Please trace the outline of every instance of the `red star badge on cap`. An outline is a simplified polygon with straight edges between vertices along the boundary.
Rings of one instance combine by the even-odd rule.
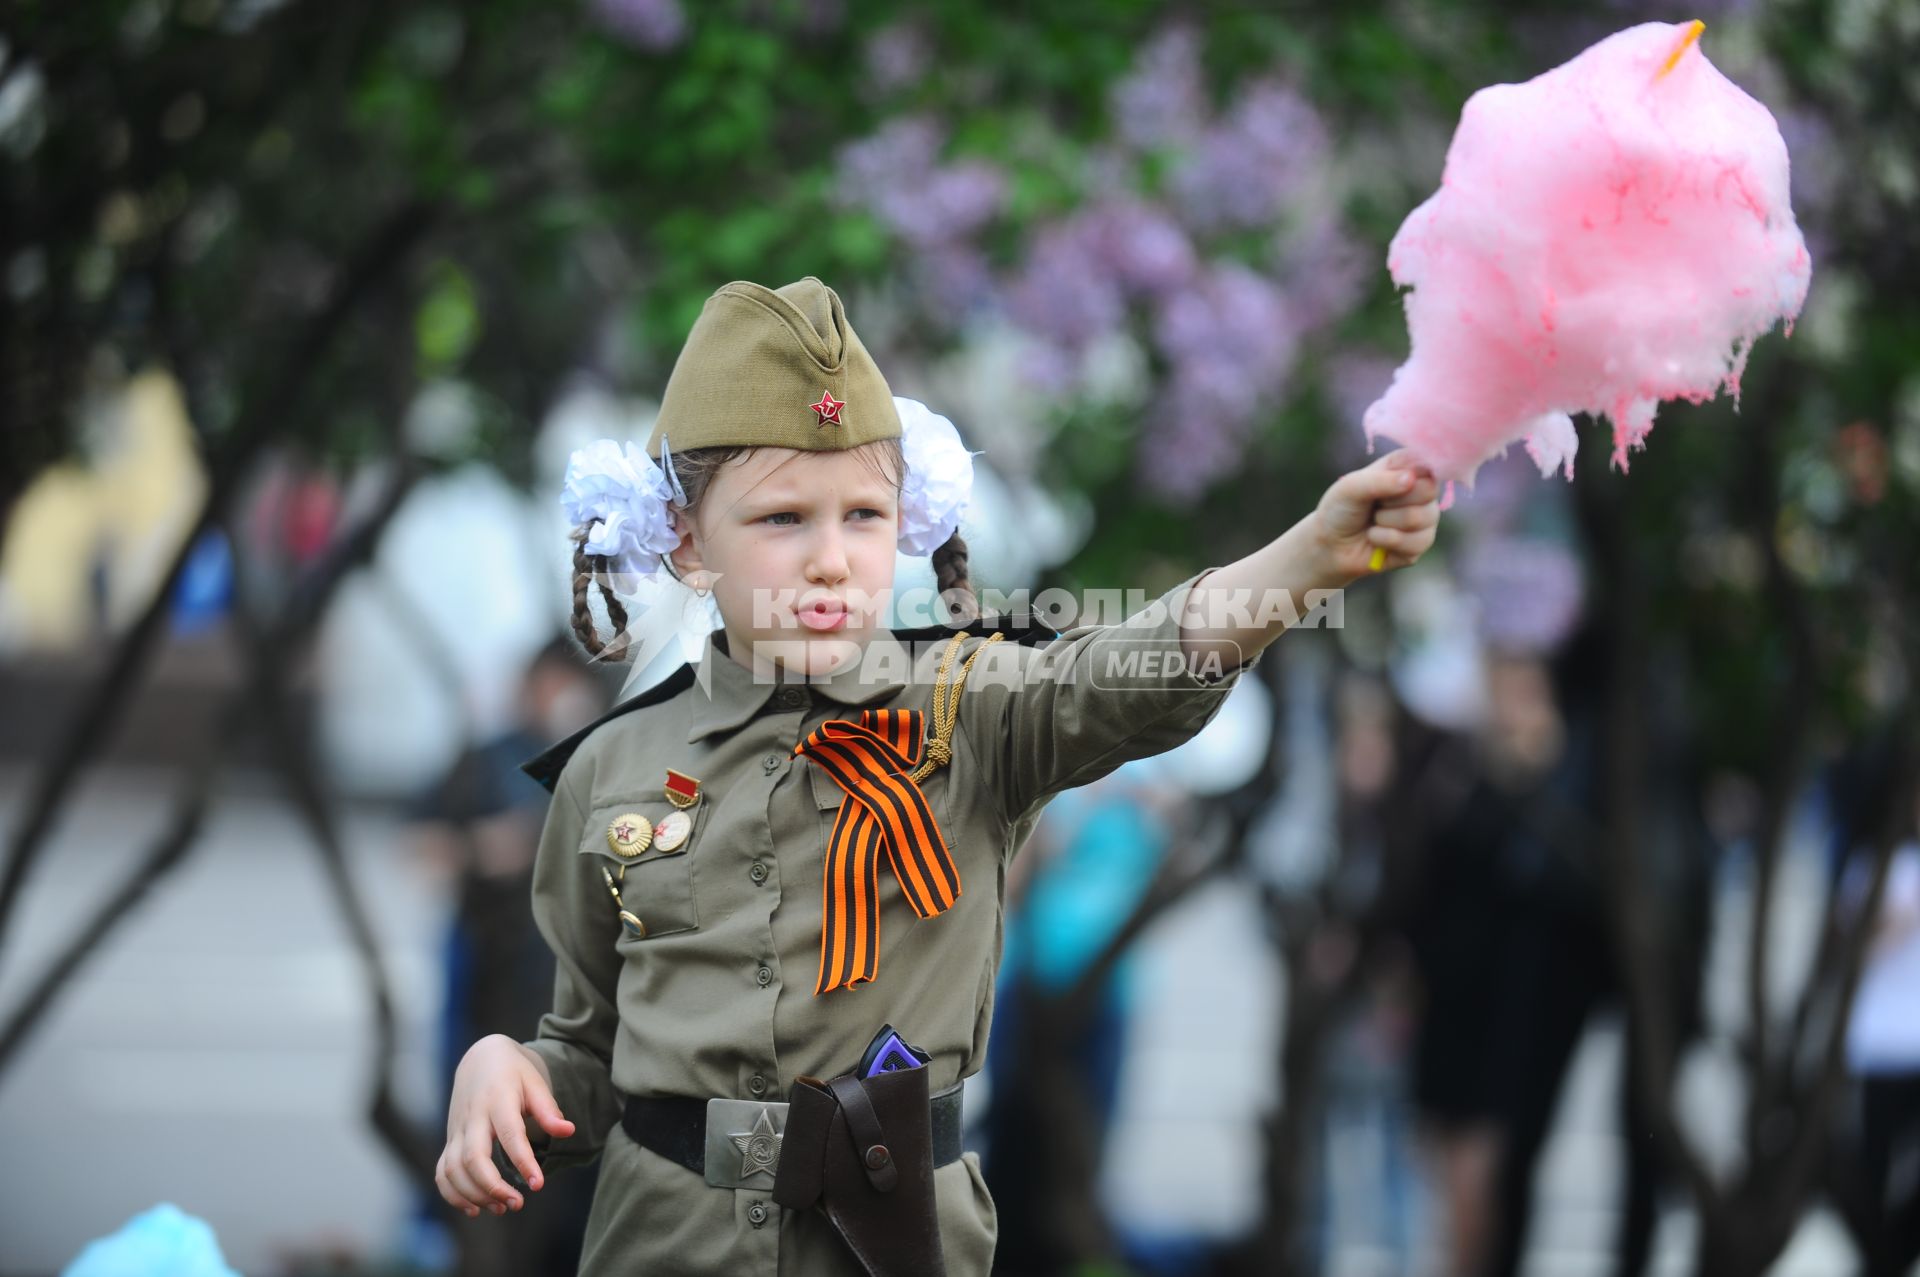
[[[823,390],[821,399],[810,407],[816,413],[820,425],[842,425],[840,414],[845,402],[835,400],[829,391]]]

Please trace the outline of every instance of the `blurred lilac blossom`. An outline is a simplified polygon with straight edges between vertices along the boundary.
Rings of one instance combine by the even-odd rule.
[[[1516,531],[1530,504],[1536,501],[1552,501],[1564,495],[1560,485],[1543,485],[1537,468],[1523,448],[1512,448],[1482,465],[1476,474],[1473,487],[1462,495],[1468,498],[1456,504],[1452,517],[1463,525],[1469,525],[1486,535],[1508,536]]]
[[[1229,262],[1210,267],[1195,286],[1170,296],[1160,309],[1154,335],[1160,349],[1177,366],[1192,366],[1207,360],[1225,362],[1242,371],[1248,380],[1267,390],[1277,387],[1290,372],[1298,331],[1286,299],[1274,281],[1239,263]]]
[[[867,199],[867,193],[929,172],[936,165],[944,140],[943,128],[925,115],[909,115],[892,119],[874,134],[843,147],[838,158],[838,174],[843,196],[857,202]]]
[[[1032,339],[1022,345],[1018,368],[1020,378],[1026,385],[1043,395],[1054,398],[1066,398],[1079,382],[1082,362],[1081,356],[1045,339]]]
[[[1289,299],[1303,328],[1316,327],[1346,314],[1365,297],[1369,279],[1379,267],[1377,256],[1368,254],[1332,215],[1315,218],[1306,228],[1275,238],[1275,257]]]
[[[1459,576],[1464,589],[1477,603],[1481,638],[1488,647],[1510,655],[1548,655],[1561,645],[1571,633],[1582,615],[1585,579],[1576,555],[1560,544],[1536,539],[1492,537],[1480,541],[1463,554]]]
[[[1084,160],[1082,185],[1086,199],[1091,202],[1130,198],[1140,183],[1140,158],[1115,145],[1096,145],[1088,149]]]
[[[1173,504],[1195,501],[1214,481],[1237,465],[1244,447],[1244,433],[1224,428],[1219,420],[1206,417],[1199,403],[1179,401],[1165,415],[1148,417],[1141,447],[1135,459],[1135,477],[1140,486]]]
[[[839,197],[843,202],[865,208],[908,244],[924,249],[945,246],[974,233],[994,217],[1004,204],[1007,183],[998,169],[984,161],[968,159],[942,165],[939,157],[945,141],[941,129],[932,120],[915,116],[892,121],[875,134],[845,147],[838,158]]]
[[[1126,321],[1126,295],[1156,298],[1173,293],[1191,283],[1199,271],[1199,257],[1184,229],[1166,211],[1130,196],[1094,204],[1042,228],[1034,237],[1025,260],[1009,292],[1013,317],[1023,326],[1069,347],[1080,348]]]
[[[1131,71],[1117,83],[1110,95],[1110,107],[1116,132],[1128,145],[1144,149],[1188,143],[1198,132],[1208,112],[1198,34],[1189,27],[1175,26],[1157,35],[1141,50]]]
[[[1383,354],[1361,350],[1345,350],[1327,360],[1323,383],[1330,407],[1336,418],[1335,427],[1329,434],[1330,462],[1343,471],[1367,464],[1370,449],[1361,423],[1366,409],[1383,396],[1390,385],[1397,367],[1397,361]]]
[[[888,94],[910,86],[924,76],[932,58],[923,32],[914,23],[897,22],[876,32],[867,42],[864,57],[869,85],[879,93]]]
[[[1185,229],[1164,210],[1138,200],[1122,199],[1093,207],[1086,216],[1096,241],[1096,251],[1105,266],[1127,287],[1154,297],[1182,287],[1194,279],[1199,265],[1196,251]]]
[[[1172,195],[1194,226],[1204,230],[1256,227],[1270,222],[1282,212],[1289,196],[1324,157],[1328,138],[1318,113],[1302,95],[1277,80],[1262,80],[1244,90],[1225,119],[1206,129],[1171,176]]]
[[[1273,281],[1235,262],[1211,267],[1194,287],[1170,295],[1159,307],[1153,336],[1172,369],[1157,415],[1147,425],[1138,470],[1143,483],[1173,500],[1189,500],[1235,467],[1259,412],[1275,404],[1293,369],[1299,332],[1286,300]]]
[[[1006,293],[1012,318],[1023,327],[1065,349],[1078,353],[1097,337],[1120,325],[1126,314],[1124,299],[1113,272],[1106,268],[1096,221],[1079,215],[1043,228],[1035,235],[1024,262]]]
[[[867,210],[911,251],[908,272],[942,315],[999,307],[1027,339],[1018,374],[1031,390],[1058,399],[1087,392],[1087,355],[1109,337],[1145,335],[1157,352],[1163,383],[1152,400],[1140,460],[1143,482],[1175,499],[1188,499],[1234,469],[1260,416],[1277,408],[1289,385],[1302,333],[1340,317],[1364,295],[1372,263],[1321,200],[1301,198],[1329,152],[1327,129],[1313,105],[1285,80],[1269,76],[1248,84],[1216,118],[1207,92],[1198,35],[1178,25],[1149,40],[1109,99],[1116,141],[1084,150],[1075,171],[1077,209],[1028,227],[1019,259],[997,276],[980,240],[1007,205],[1007,181],[1001,170],[980,161],[941,162],[946,140],[941,125],[923,115],[899,118],[839,153],[839,199]],[[904,85],[923,72],[931,54],[911,24],[884,29],[867,44],[868,69],[881,83]],[[1270,258],[1256,265],[1212,255],[1211,235],[1273,230]],[[1166,152],[1172,162],[1161,197],[1150,169],[1160,161],[1143,151]]]
[[[678,0],[588,0],[589,13],[600,26],[618,39],[650,51],[663,51],[680,43],[686,32],[685,14]]]
[[[984,254],[966,243],[932,245],[919,255],[912,268],[924,295],[934,299],[950,323],[998,305],[998,291],[994,274]]]

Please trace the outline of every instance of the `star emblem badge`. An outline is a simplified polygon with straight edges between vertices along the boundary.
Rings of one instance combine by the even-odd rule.
[[[607,840],[612,851],[624,860],[630,859],[646,851],[651,840],[652,830],[651,822],[634,813],[621,813],[614,818],[607,831]]]
[[[835,425],[842,424],[840,414],[845,402],[835,400],[829,391],[823,390],[821,399],[809,407],[817,415],[819,424],[823,426],[830,424]]]
[[[774,1130],[767,1110],[761,1107],[752,1131],[730,1134],[729,1138],[740,1151],[742,1158],[741,1179],[757,1174],[775,1175],[783,1137]]]

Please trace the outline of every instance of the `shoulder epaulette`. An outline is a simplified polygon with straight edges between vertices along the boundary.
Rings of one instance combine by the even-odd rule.
[[[1005,640],[1028,645],[1037,645],[1050,642],[1059,637],[1059,633],[1046,625],[1032,619],[1020,620],[1013,612],[980,617],[963,625],[943,624],[893,631],[896,638],[904,644],[913,645],[944,641],[959,633],[985,637],[997,632],[1004,635]]]
[[[695,668],[687,663],[657,684],[620,703],[596,720],[522,765],[520,770],[552,792],[563,769],[579,746],[595,731],[608,722],[632,712],[670,699],[693,685],[695,678]]]

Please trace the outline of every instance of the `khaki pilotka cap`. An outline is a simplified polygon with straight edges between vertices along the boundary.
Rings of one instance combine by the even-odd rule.
[[[809,450],[843,449],[903,434],[888,384],[847,320],[840,296],[811,275],[776,290],[746,281],[730,282],[709,297],[673,368],[647,448],[648,456],[660,460],[663,435],[671,453],[716,446],[770,446]]]

